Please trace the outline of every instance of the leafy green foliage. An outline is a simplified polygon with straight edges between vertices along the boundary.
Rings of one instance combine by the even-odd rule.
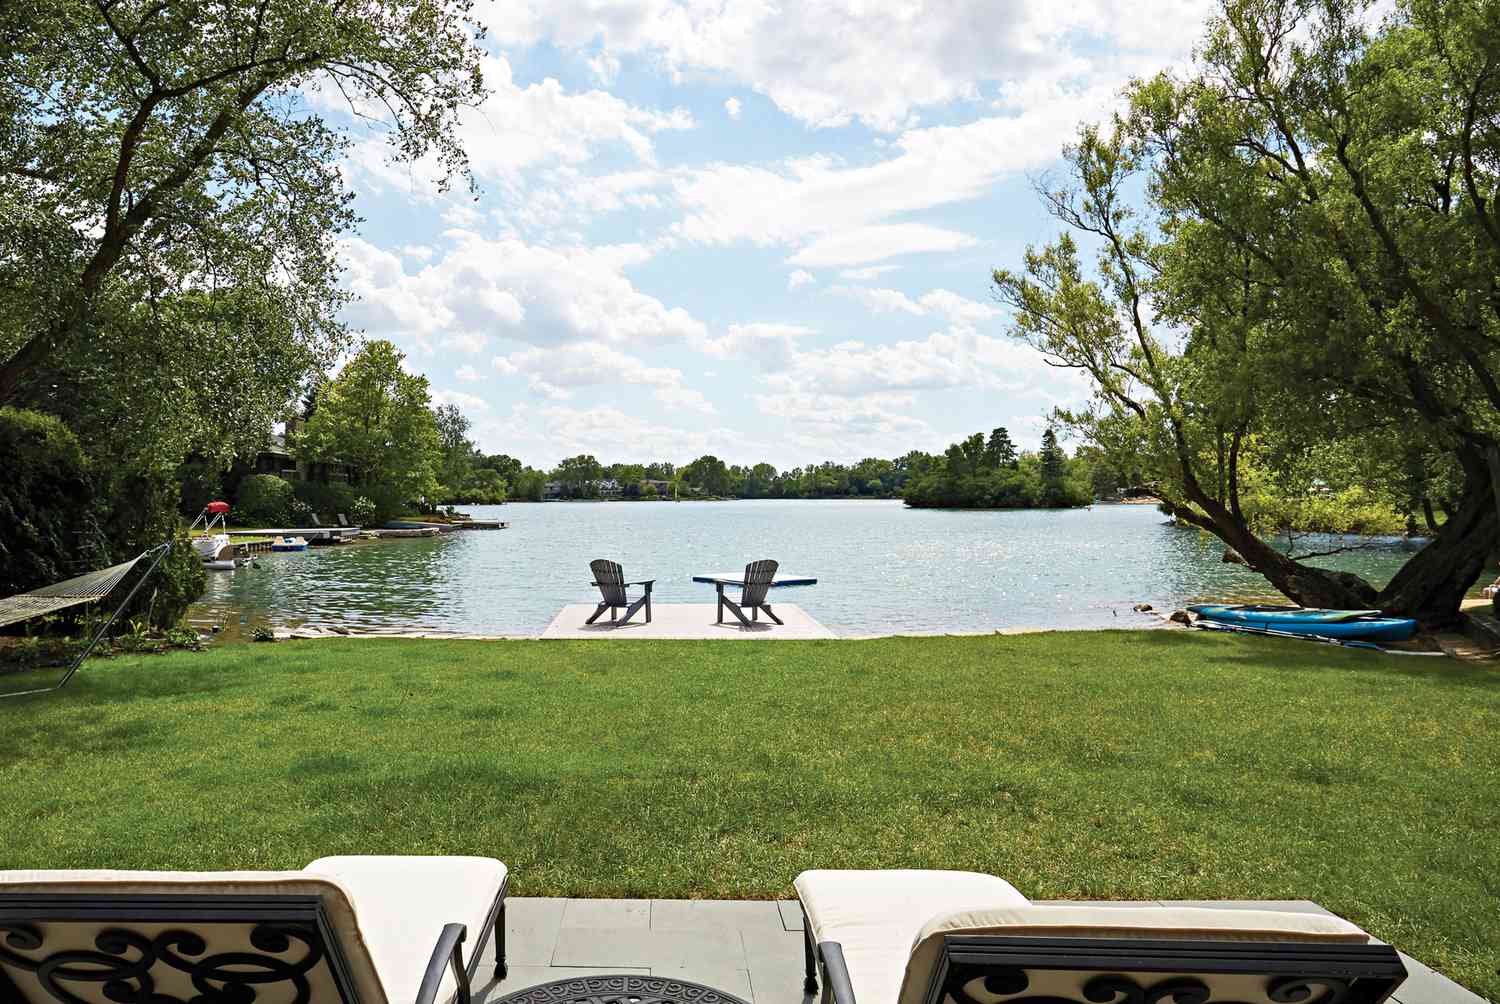
[[[427,377],[409,374],[401,367],[405,355],[387,340],[369,341],[320,392],[315,411],[296,437],[294,448],[299,459],[315,462],[341,462],[353,468],[355,484],[374,500],[383,519],[398,513],[407,505],[432,501],[438,490],[436,472],[441,454],[438,426],[431,408]]]
[[[1500,272],[1500,230],[1490,212],[1500,181],[1500,85],[1494,41],[1500,10],[1488,2],[1408,0],[1374,27],[1361,0],[1224,0],[1190,76],[1161,75],[1131,86],[1129,111],[1105,128],[1086,126],[1066,152],[1068,176],[1040,190],[1047,208],[1069,231],[1042,248],[1028,249],[1021,270],[994,272],[995,291],[1015,312],[1014,334],[1058,363],[1087,373],[1097,394],[1091,408],[1057,417],[1106,458],[1108,471],[1140,473],[1175,515],[1220,536],[1289,597],[1313,606],[1380,606],[1436,623],[1450,620],[1500,536],[1486,454],[1500,442],[1500,316],[1493,277]],[[1365,501],[1394,508],[1413,527],[1419,513],[1435,536],[1381,592],[1354,576],[1326,573],[1279,552],[1258,534],[1282,520],[1384,525]],[[1341,473],[1323,486],[1364,515],[1323,511],[1296,478],[1259,479],[1254,500],[1245,495],[1257,461],[1278,472],[1295,469],[1332,451],[1357,458],[1362,471],[1385,467],[1378,484],[1362,479],[1360,495]],[[1089,270],[1074,235],[1097,254]]]
[[[1087,463],[1068,459],[1050,428],[1044,435],[1041,454],[1016,453],[1006,429],[997,428],[988,439],[977,433],[958,443],[952,444],[941,458],[914,458],[911,478],[905,483],[903,499],[912,507],[973,508],[1054,508],[1086,505],[1093,497],[1089,487]]]
[[[27,591],[105,565],[108,552],[98,514],[88,460],[74,435],[56,417],[0,406],[0,512],[0,596]]]
[[[298,481],[292,487],[296,498],[308,506],[311,512],[328,522],[336,521],[337,515],[341,513],[352,518],[352,513],[358,493],[356,489],[344,484],[334,482],[326,483],[315,481]]]
[[[348,143],[343,130],[326,122],[310,95],[346,99],[360,119],[386,114],[393,159],[412,164],[430,155],[445,176],[467,171],[455,128],[458,109],[481,98],[480,53],[466,0],[362,0],[353,4],[268,0],[247,4],[166,4],[135,0],[99,5],[80,0],[0,6],[0,37],[7,39],[7,58],[0,66],[0,220],[11,220],[0,284],[21,320],[0,327],[0,399],[43,403],[50,395],[52,369],[69,354],[102,339],[107,358],[119,341],[106,316],[126,304],[146,304],[150,312],[188,287],[230,290],[267,302],[258,317],[281,319],[280,341],[327,360],[342,340],[335,236],[352,226],[351,194],[337,167]]]
[[[254,474],[246,477],[240,482],[233,505],[233,512],[237,521],[254,525],[277,527],[285,525],[290,518],[290,505],[294,497],[293,486],[279,476],[267,474]]]
[[[353,500],[348,511],[348,515],[357,525],[364,526],[372,522],[376,513],[376,504],[366,496],[359,496]]]

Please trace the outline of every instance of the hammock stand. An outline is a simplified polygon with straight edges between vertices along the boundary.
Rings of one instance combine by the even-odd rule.
[[[54,692],[66,685],[104,636],[171,548],[170,540],[125,562],[22,594],[0,599],[0,628],[64,609],[100,600],[110,593],[136,565],[149,557],[151,564],[73,662],[59,682],[50,687],[10,693],[0,693],[0,699]]]

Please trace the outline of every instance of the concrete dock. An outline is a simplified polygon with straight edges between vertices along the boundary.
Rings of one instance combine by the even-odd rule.
[[[772,608],[785,624],[777,625],[762,617],[758,625],[745,628],[726,611],[724,624],[715,624],[716,604],[653,604],[651,624],[644,621],[644,610],[639,611],[628,623],[617,626],[611,624],[606,613],[592,625],[585,623],[597,608],[595,603],[570,604],[558,613],[542,634],[542,639],[572,639],[591,638],[771,640],[831,639],[838,636],[795,604],[773,602]]]

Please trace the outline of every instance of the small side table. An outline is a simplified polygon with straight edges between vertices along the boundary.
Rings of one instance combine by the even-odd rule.
[[[726,992],[686,980],[634,974],[584,976],[554,981],[519,990],[498,999],[494,1004],[748,1004],[742,1000]]]

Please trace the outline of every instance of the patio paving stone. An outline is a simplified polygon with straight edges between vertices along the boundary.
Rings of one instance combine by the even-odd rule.
[[[675,977],[712,986],[754,1004],[816,1004],[816,999],[802,993],[803,958],[800,908],[795,901],[734,901],[547,899],[510,898],[507,902],[508,979],[496,984],[489,950],[475,980],[476,1004],[491,1004],[506,994],[538,984],[578,976],[620,973]],[[1483,999],[1424,964],[1403,954],[1410,976],[1391,998],[1397,1004],[1485,1004]],[[1330,912],[1308,899],[1271,901],[1139,901],[1119,902],[1041,901],[1129,907],[1192,906],[1225,909],[1268,909],[1314,913]]]
[[[567,899],[561,926],[565,928],[648,928],[650,919],[650,899]]]

